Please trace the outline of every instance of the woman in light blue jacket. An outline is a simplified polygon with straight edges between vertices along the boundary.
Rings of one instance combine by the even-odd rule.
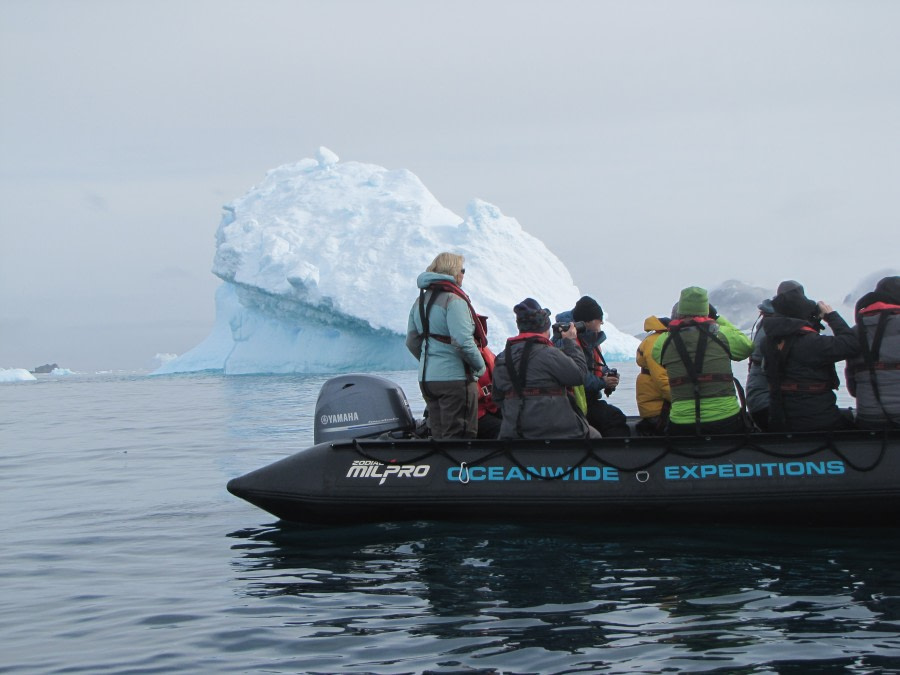
[[[429,427],[434,438],[475,437],[477,433],[477,379],[485,371],[485,364],[479,348],[487,344],[481,324],[477,319],[469,298],[461,289],[465,272],[463,256],[445,252],[438,255],[424,273],[418,276],[417,285],[420,290],[419,297],[410,310],[406,343],[408,349],[419,362],[418,377],[422,393],[425,400]]]

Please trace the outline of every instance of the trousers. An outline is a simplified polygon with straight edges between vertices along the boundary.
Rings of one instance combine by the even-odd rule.
[[[458,380],[456,381],[442,381],[420,382],[420,389],[426,404],[428,423],[433,438],[475,438],[478,430],[477,405],[477,383]]]

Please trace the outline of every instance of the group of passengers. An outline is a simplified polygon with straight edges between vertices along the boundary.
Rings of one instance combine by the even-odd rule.
[[[900,277],[885,277],[855,304],[856,327],[851,327],[828,303],[807,299],[803,286],[795,281],[781,282],[774,297],[759,304],[760,321],[752,340],[709,305],[707,290],[695,286],[683,289],[670,317],[649,316],[643,325],[648,334],[637,349],[636,397],[640,419],[634,430],[641,435],[719,434],[752,431],[795,431],[900,428]],[[439,254],[417,281],[419,296],[410,311],[406,344],[419,363],[418,376],[430,432],[433,438],[593,438],[631,435],[625,414],[607,400],[620,384],[617,371],[607,365],[600,346],[604,340],[602,308],[595,299],[584,295],[572,309],[554,316],[531,297],[513,307],[519,332],[496,357],[487,346],[487,317],[477,314],[462,286],[465,273],[463,256],[447,252]],[[839,383],[835,363],[846,361],[845,378],[849,393],[857,398],[857,413],[839,409],[834,391]],[[733,374],[732,363],[750,358],[746,392]],[[823,335],[825,321],[833,334]]]

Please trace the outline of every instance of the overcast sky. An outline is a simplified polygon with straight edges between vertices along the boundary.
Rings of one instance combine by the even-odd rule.
[[[87,1],[0,1],[0,367],[34,367],[50,360],[76,370],[152,368],[156,352],[184,353],[207,335],[214,318],[213,240],[223,204],[244,194],[274,167],[310,156],[323,144],[343,158],[413,171],[443,204],[460,215],[474,196],[494,203],[563,259],[581,290],[597,298],[617,325],[639,328],[645,314],[667,313],[683,285],[715,286],[731,277],[771,289],[784,277],[802,280],[810,295],[836,303],[872,270],[900,266],[900,39],[900,1],[765,1],[460,1]]]

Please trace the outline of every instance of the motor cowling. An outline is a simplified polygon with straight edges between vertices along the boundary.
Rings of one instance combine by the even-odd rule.
[[[315,410],[314,439],[315,443],[346,441],[355,438],[371,437],[390,432],[411,433],[415,430],[416,422],[402,388],[388,379],[371,375],[352,374],[332,378],[323,385],[319,393]]]

